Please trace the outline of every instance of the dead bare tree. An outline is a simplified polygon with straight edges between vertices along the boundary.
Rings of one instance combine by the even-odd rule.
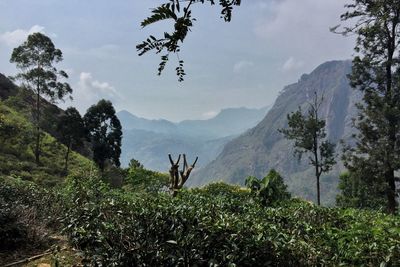
[[[188,165],[187,161],[186,156],[187,155],[183,154],[183,162],[184,160],[183,168],[180,172],[179,169],[179,163],[181,156],[182,155],[179,155],[177,161],[175,162],[172,158],[171,154],[168,154],[169,159],[171,164],[171,167],[169,171],[170,175],[170,190],[173,197],[175,197],[180,189],[181,189],[190,176],[190,174],[194,168],[196,163],[197,163],[198,158],[197,156],[195,160],[192,165]]]

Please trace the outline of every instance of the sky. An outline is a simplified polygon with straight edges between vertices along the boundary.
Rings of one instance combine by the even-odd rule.
[[[220,19],[219,8],[215,6],[196,4],[193,9],[193,15],[197,20],[181,49],[180,58],[185,61],[185,82],[179,82],[175,74],[176,58],[172,56],[163,74],[157,77],[157,70],[160,59],[158,55],[150,54],[138,57],[135,46],[151,34],[156,36],[165,31],[169,31],[172,25],[168,23],[141,28],[139,23],[150,14],[151,9],[168,0],[67,0],[0,0],[0,73],[10,76],[18,72],[9,61],[12,49],[25,41],[28,35],[34,32],[42,32],[51,38],[57,48],[62,49],[64,60],[55,67],[65,70],[69,75],[68,83],[72,86],[74,100],[58,103],[62,107],[75,106],[82,114],[93,104],[104,98],[112,101],[117,111],[124,109],[138,116],[151,119],[167,119],[173,121],[188,119],[206,119],[216,115],[221,109],[233,107],[260,108],[272,104],[284,86],[298,81],[302,74],[310,72],[323,62],[330,60],[350,59],[353,55],[354,39],[331,33],[329,28],[340,23],[340,15],[345,11],[344,6],[350,0],[243,0],[241,6],[235,8],[232,21],[227,23]]]

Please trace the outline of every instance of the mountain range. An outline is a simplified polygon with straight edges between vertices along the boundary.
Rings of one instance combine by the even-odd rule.
[[[351,120],[358,114],[354,103],[361,102],[361,93],[351,88],[347,76],[351,69],[351,61],[330,61],[319,66],[309,74],[304,74],[296,83],[286,86],[281,92],[275,103],[261,122],[256,126],[240,136],[227,143],[217,158],[204,167],[194,172],[190,180],[190,185],[200,185],[219,180],[232,183],[244,184],[245,178],[249,176],[264,177],[270,169],[275,169],[282,174],[291,192],[298,196],[315,201],[315,179],[312,166],[307,162],[307,155],[300,162],[293,154],[293,143],[285,139],[278,129],[287,127],[287,115],[301,107],[303,111],[308,109],[308,103],[316,93],[324,98],[320,114],[326,121],[326,127],[328,139],[337,145],[336,148],[337,158],[339,162],[330,173],[322,177],[321,197],[324,204],[332,204],[337,192],[338,176],[343,170],[343,165],[340,161],[341,148],[340,140],[348,142],[355,131]]]
[[[204,166],[212,160],[221,152],[223,147],[226,143],[254,126],[263,119],[269,108],[253,109],[241,107],[224,109],[213,118],[206,120],[187,120],[177,123],[166,120],[151,120],[138,117],[125,110],[116,113],[123,127],[123,135],[121,161],[123,166],[127,166],[132,158],[139,160],[145,167],[156,170],[165,172],[169,169],[168,153],[175,155],[185,153],[189,158],[199,156],[198,166]]]

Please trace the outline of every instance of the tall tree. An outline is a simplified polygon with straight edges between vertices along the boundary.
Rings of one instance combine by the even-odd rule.
[[[69,107],[61,117],[57,126],[57,128],[60,133],[60,140],[67,148],[65,158],[64,173],[67,174],[68,170],[69,157],[71,149],[74,149],[83,144],[83,140],[85,136],[85,128],[83,120],[79,112],[73,107]]]
[[[11,57],[10,62],[15,64],[22,71],[14,78],[21,80],[24,87],[32,91],[36,97],[32,107],[34,120],[36,128],[36,134],[35,157],[36,163],[40,164],[40,146],[41,124],[41,105],[42,97],[54,102],[61,100],[67,95],[72,93],[72,90],[68,83],[59,80],[69,76],[62,70],[58,71],[53,65],[63,60],[61,49],[56,49],[50,38],[41,33],[32,33],[23,44],[13,50]]]
[[[316,92],[313,101],[309,103],[309,108],[306,115],[303,113],[300,107],[297,111],[287,115],[288,123],[288,128],[279,130],[288,140],[294,140],[295,153],[300,159],[303,153],[310,153],[309,160],[310,164],[315,167],[315,174],[317,185],[317,202],[320,206],[320,178],[323,172],[329,172],[336,163],[334,155],[335,145],[326,140],[325,120],[319,118],[319,111],[324,98],[318,98],[317,93]]]
[[[96,105],[92,105],[84,116],[84,122],[92,144],[93,155],[93,159],[99,167],[101,171],[104,171],[106,161],[109,160],[114,165],[118,167],[120,166],[120,161],[122,132],[122,128],[120,122],[115,113],[115,110],[111,102],[103,99],[99,101]]]
[[[168,2],[157,7],[152,10],[152,15],[142,21],[141,26],[144,27],[165,20],[172,20],[174,25],[172,33],[164,32],[163,36],[159,38],[150,35],[149,38],[136,46],[140,56],[150,51],[155,51],[157,54],[162,53],[161,60],[158,70],[158,74],[160,75],[164,69],[171,53],[177,54],[179,63],[176,69],[176,73],[179,81],[183,81],[185,74],[183,67],[184,61],[179,58],[179,53],[183,42],[196,19],[192,17],[192,8],[194,4],[202,3],[201,4],[207,3],[214,5],[216,1],[212,0],[168,0]],[[221,17],[227,22],[231,21],[233,7],[241,5],[241,0],[220,0],[219,4],[221,7]],[[180,7],[184,4],[183,8]]]
[[[398,205],[396,201],[396,173],[400,168],[400,52],[399,48],[400,20],[400,0],[394,0],[377,1],[373,0],[354,0],[352,4],[346,6],[348,11],[341,16],[342,21],[349,21],[354,24],[344,28],[340,31],[338,26],[332,30],[346,34],[357,34],[357,41],[355,49],[357,55],[353,60],[353,66],[350,80],[353,87],[363,92],[363,103],[358,104],[359,112],[356,123],[359,133],[356,137],[356,146],[345,153],[344,158],[346,167],[352,172],[359,172],[368,173],[365,182],[372,178],[376,181],[382,180],[386,185],[387,207],[388,212],[395,213]],[[376,169],[372,174],[368,169]]]

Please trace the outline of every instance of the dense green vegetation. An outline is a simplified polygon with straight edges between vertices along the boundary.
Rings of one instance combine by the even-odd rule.
[[[14,207],[20,206],[38,212],[37,218],[50,218],[42,221],[55,229],[63,229],[72,245],[82,251],[83,263],[89,266],[199,266],[217,265],[228,266],[368,266],[398,266],[400,262],[400,217],[373,211],[361,211],[353,209],[324,208],[298,199],[279,201],[267,206],[256,196],[246,189],[221,183],[213,184],[200,189],[184,190],[175,199],[165,193],[146,193],[146,186],[113,190],[96,175],[71,175],[64,186],[56,190],[45,190],[30,183],[17,180],[0,181],[2,207],[1,216],[9,216],[18,222],[6,226],[1,233],[3,241],[10,237],[11,231],[14,244],[26,239],[26,225],[21,224],[15,216],[20,210]],[[42,209],[43,205],[48,205],[47,209]]]
[[[115,113],[115,110],[111,102],[103,99],[98,102],[98,103],[91,106],[83,117],[85,128],[88,134],[88,137],[92,145],[93,159],[102,172],[104,171],[107,162],[119,168],[120,164],[121,145],[122,133],[122,128],[120,122]]]
[[[59,141],[67,147],[67,151],[65,155],[65,163],[64,172],[67,173],[68,169],[69,155],[72,149],[77,149],[78,147],[83,145],[83,141],[86,135],[85,130],[84,122],[79,112],[74,107],[70,107],[65,110],[65,114],[61,116],[57,125],[57,129],[60,133]]]
[[[257,196],[261,202],[265,206],[277,203],[277,202],[287,200],[291,198],[291,194],[287,190],[287,186],[284,182],[282,177],[279,173],[272,169],[263,179],[259,179],[255,177],[250,176],[246,179],[245,184],[255,196]]]

